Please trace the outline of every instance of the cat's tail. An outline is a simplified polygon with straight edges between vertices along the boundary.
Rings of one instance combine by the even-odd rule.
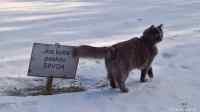
[[[107,55],[108,55],[110,51],[110,47],[96,47],[85,45],[81,45],[83,46],[79,46],[74,49],[74,55],[81,58],[101,58],[99,59],[107,57]]]

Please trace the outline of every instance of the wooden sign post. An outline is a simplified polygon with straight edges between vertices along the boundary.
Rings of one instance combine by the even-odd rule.
[[[52,87],[53,81],[53,77],[48,77],[47,80],[46,86],[47,94],[50,95],[52,94]]]
[[[78,57],[74,57],[73,55],[74,47],[72,46],[65,46],[57,44],[50,44],[34,43],[31,56],[28,72],[28,76],[47,77],[47,83],[46,85],[47,93],[50,94],[52,93],[52,86],[53,78],[58,78],[75,79],[76,72],[78,64]]]

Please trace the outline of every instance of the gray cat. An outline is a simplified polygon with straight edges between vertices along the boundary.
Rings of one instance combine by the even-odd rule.
[[[126,41],[115,44],[111,46],[105,47],[95,47],[84,45],[76,47],[75,50],[74,55],[78,57],[89,58],[104,58],[106,66],[108,79],[109,79],[111,87],[114,88],[120,87],[121,92],[128,92],[128,90],[126,87],[125,82],[128,76],[130,71],[134,69],[140,69],[141,71],[141,75],[140,80],[141,82],[145,82],[147,81],[146,77],[147,73],[150,78],[153,78],[153,72],[151,64],[158,52],[156,45],[158,42],[162,41],[163,35],[162,24],[158,26],[156,26],[152,25],[146,29],[143,33],[143,35],[139,38],[136,37]]]

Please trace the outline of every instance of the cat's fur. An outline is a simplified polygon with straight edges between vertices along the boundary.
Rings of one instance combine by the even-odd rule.
[[[140,81],[142,82],[146,82],[146,75],[147,73],[150,78],[153,78],[153,72],[151,64],[158,52],[156,45],[156,44],[162,40],[163,36],[162,24],[156,27],[152,25],[145,30],[140,38],[133,38],[129,40],[115,44],[111,46],[107,47],[94,47],[85,45],[81,46],[75,48],[75,56],[86,58],[104,58],[106,66],[108,79],[109,79],[111,87],[114,88],[119,87],[122,92],[128,92],[128,90],[125,85],[125,82],[127,78],[130,71],[134,69],[140,69],[141,71],[141,76]]]

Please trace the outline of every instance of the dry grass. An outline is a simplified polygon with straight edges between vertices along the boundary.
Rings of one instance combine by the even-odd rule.
[[[67,87],[55,88],[52,89],[52,93],[50,94],[47,92],[46,87],[42,86],[38,87],[31,88],[19,89],[13,89],[15,90],[6,91],[6,94],[9,96],[34,96],[45,95],[49,95],[62,94],[66,93],[81,92],[86,91],[86,88],[85,88],[81,86],[71,86]]]

